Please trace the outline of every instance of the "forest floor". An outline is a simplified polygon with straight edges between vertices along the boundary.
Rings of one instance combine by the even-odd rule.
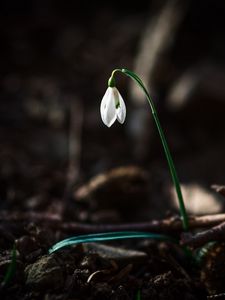
[[[184,235],[179,217],[176,196],[172,193],[171,181],[162,149],[149,109],[138,97],[131,96],[132,86],[125,79],[118,76],[118,86],[127,104],[127,119],[124,126],[116,124],[108,130],[101,122],[99,108],[112,69],[119,67],[131,68],[138,65],[141,46],[146,40],[145,32],[149,32],[149,20],[164,11],[163,5],[155,5],[153,10],[149,9],[147,2],[139,9],[129,4],[129,9],[96,5],[94,13],[88,12],[75,1],[73,13],[57,8],[52,15],[41,14],[48,8],[37,3],[33,10],[20,8],[24,12],[1,18],[1,66],[0,139],[0,300],[52,299],[97,300],[105,299],[114,300],[178,300],[224,299],[225,258],[224,251],[224,228],[220,227],[199,237],[198,233],[224,223],[224,162],[225,140],[223,127],[225,107],[224,98],[224,69],[213,61],[225,52],[222,48],[207,47],[209,34],[214,39],[213,31],[207,21],[212,19],[214,26],[220,26],[219,19],[224,16],[222,9],[207,10],[200,25],[199,20],[202,10],[193,0],[187,10],[175,10],[179,20],[176,24],[158,27],[155,32],[166,30],[168,43],[162,42],[147,81],[151,82],[152,92],[180,177],[191,225],[190,234]],[[49,249],[60,240],[81,234],[121,230],[148,231],[166,234],[179,240],[181,244],[145,239],[137,239],[81,244],[65,248],[49,255]],[[6,274],[11,266],[11,274],[6,281]],[[189,251],[185,251],[181,243],[186,243]],[[223,186],[214,186],[212,192],[211,185],[217,183]],[[211,49],[209,53],[204,53],[204,49]]]

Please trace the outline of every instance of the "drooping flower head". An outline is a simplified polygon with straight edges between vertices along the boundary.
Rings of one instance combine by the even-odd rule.
[[[118,90],[115,86],[115,81],[113,77],[111,77],[108,83],[108,87],[104,96],[101,102],[100,109],[101,117],[104,124],[109,127],[117,120],[122,124],[124,123],[126,115],[126,107],[123,99]]]

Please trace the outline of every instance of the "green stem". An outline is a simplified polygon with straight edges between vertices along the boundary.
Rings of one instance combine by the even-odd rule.
[[[141,79],[134,73],[126,69],[115,69],[112,73],[111,78],[114,78],[114,74],[118,71],[121,72],[136,82],[143,91],[146,96],[150,106],[154,120],[156,124],[160,137],[164,150],[169,167],[172,178],[176,191],[178,199],[180,209],[180,213],[183,225],[183,229],[186,231],[188,230],[189,226],[188,218],[184,203],[184,202],[180,186],[180,184],[174,164],[168,145],[163,131],[156,110],[152,99],[150,95],[144,85]]]

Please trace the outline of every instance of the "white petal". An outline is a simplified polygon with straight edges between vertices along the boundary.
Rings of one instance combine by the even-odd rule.
[[[115,102],[114,93],[113,89],[115,88],[108,87],[104,96],[101,102],[100,111],[102,120],[105,125],[109,127],[115,122],[116,118],[116,109]]]
[[[103,118],[105,109],[106,108],[106,104],[108,100],[108,96],[110,92],[110,90],[108,87],[102,99],[100,106],[100,113],[102,118]]]
[[[122,124],[124,123],[126,116],[126,107],[123,99],[118,90],[119,101],[119,105],[120,104],[116,111],[117,115],[117,120]]]

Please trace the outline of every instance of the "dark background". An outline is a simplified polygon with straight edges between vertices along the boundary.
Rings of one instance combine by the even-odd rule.
[[[117,78],[118,87],[126,102],[127,108],[127,119],[124,125],[115,124],[108,130],[101,121],[99,111],[100,102],[107,87],[107,81],[113,68],[124,67],[135,71],[141,51],[146,30],[154,20],[158,20],[166,5],[178,7],[173,18],[180,14],[180,23],[165,36],[167,43],[160,48],[160,55],[155,58],[156,62],[149,76],[143,78],[152,94],[176,164],[181,181],[185,184],[195,184],[200,188],[204,187],[208,192],[212,183],[223,184],[225,176],[225,163],[224,159],[225,147],[224,115],[225,111],[225,3],[221,1],[155,1],[106,1],[47,1],[0,1],[0,140],[0,198],[2,207],[13,207],[25,209],[34,208],[27,199],[43,195],[59,199],[63,194],[67,181],[68,165],[72,166],[74,186],[82,184],[93,176],[114,167],[134,164],[142,167],[150,173],[151,185],[157,185],[156,194],[166,193],[170,179],[162,149],[147,102],[142,102],[138,95],[133,94],[130,80],[121,76]],[[149,43],[148,47],[150,55],[153,46]]]

